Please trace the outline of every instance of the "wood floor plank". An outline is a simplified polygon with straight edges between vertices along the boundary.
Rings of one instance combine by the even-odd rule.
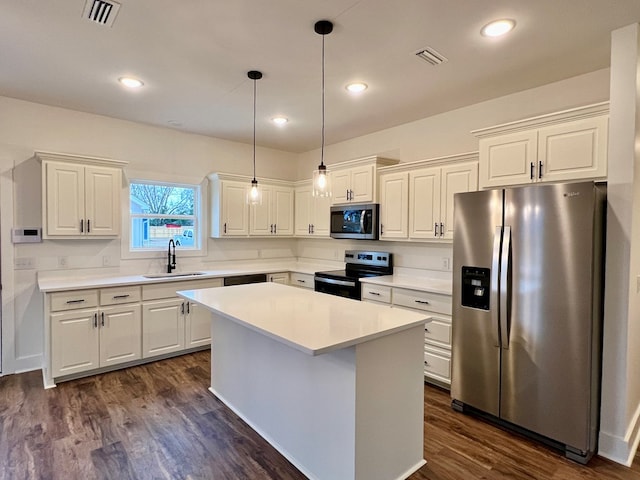
[[[207,390],[210,382],[210,353],[205,351],[64,383],[54,389],[44,390],[40,371],[0,377],[0,480],[28,479],[69,480],[133,479],[300,480],[307,478],[236,415]],[[637,456],[631,469],[596,456],[587,467],[571,462],[547,447],[505,431],[475,418],[451,410],[449,392],[425,385],[424,454],[427,464],[411,476],[409,480],[640,480],[640,460]]]

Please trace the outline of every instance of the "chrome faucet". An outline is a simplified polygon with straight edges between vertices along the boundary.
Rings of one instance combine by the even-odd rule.
[[[176,246],[174,240],[170,238],[168,246],[168,256],[167,273],[172,273],[172,272],[176,267],[176,257],[175,250]],[[173,250],[172,248],[173,245]]]

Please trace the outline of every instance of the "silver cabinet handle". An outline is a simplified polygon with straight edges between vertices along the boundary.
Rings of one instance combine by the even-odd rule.
[[[436,222],[434,225],[434,237],[438,237],[438,225]]]
[[[308,233],[311,234],[312,232],[311,224],[308,224]]]
[[[94,313],[94,320],[93,324],[94,328],[97,328],[98,324],[98,322],[97,318],[98,314],[96,313]]]
[[[543,167],[543,163],[544,162],[540,161],[538,163],[539,168],[538,171],[538,178],[542,178],[543,172],[542,173]]]
[[[190,302],[186,302],[187,312],[187,314],[190,314]]]
[[[72,300],[66,301],[66,304],[77,304],[87,301],[84,299],[75,299],[77,300]]]
[[[381,294],[377,292],[369,291],[369,294],[377,296],[381,296]]]
[[[227,223],[225,222],[223,226],[223,233],[226,234],[227,232]]]
[[[90,219],[87,219],[87,233],[90,233]]]
[[[443,237],[444,235],[444,224],[442,223],[440,223],[440,237]]]
[[[84,219],[81,219],[80,222],[80,232],[83,233],[84,231]]]
[[[104,327],[105,325],[105,316],[104,312],[101,312],[101,326]]]
[[[380,224],[380,235],[383,235],[384,233],[384,228],[383,224]]]
[[[273,233],[276,234],[277,234],[277,224],[274,224],[274,229]]]
[[[129,298],[130,294],[124,294],[122,295],[116,295],[112,297],[114,300],[121,299]]]
[[[311,226],[311,233],[314,234],[315,227],[312,223]]]
[[[530,164],[530,179],[533,179],[534,177],[534,164],[532,161]]]
[[[181,307],[181,314],[184,314],[185,312],[185,304],[186,303],[182,302]]]
[[[298,279],[297,278],[297,282],[302,283],[306,283],[306,280]]]
[[[346,199],[349,200],[350,200],[350,195],[349,191],[350,192],[348,188],[346,191]]]
[[[431,304],[430,303],[429,301],[421,300],[414,300],[416,304],[417,303],[427,305]]]

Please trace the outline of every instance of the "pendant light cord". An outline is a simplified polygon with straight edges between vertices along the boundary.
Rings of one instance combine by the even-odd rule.
[[[322,95],[322,117],[321,140],[321,165],[324,165],[324,157],[325,135],[325,35],[322,35],[322,89],[321,87]]]
[[[253,96],[253,181],[256,181],[256,91],[257,79],[253,79],[253,91],[254,89]]]

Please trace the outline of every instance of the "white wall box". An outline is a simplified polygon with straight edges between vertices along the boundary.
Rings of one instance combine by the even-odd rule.
[[[294,209],[295,217],[295,236],[300,237],[329,237],[330,232],[329,229],[331,197],[313,197],[312,192],[312,180],[306,180],[297,183],[295,189],[295,205]]]
[[[605,180],[607,174],[608,122],[609,102],[601,103],[530,118],[519,121],[473,131],[479,139],[480,165],[480,188],[487,188],[541,182],[568,181],[584,179]]]
[[[142,353],[143,359],[182,351],[191,348],[210,344],[210,315],[208,311],[177,296],[175,291],[203,288],[221,287],[224,281],[220,278],[144,285],[142,289]]]
[[[378,201],[377,190],[377,168],[396,164],[400,161],[374,156],[370,156],[335,164],[328,167],[331,177],[332,204],[365,203],[374,203]]]
[[[463,154],[420,161],[403,163],[393,166],[380,168],[380,239],[391,240],[450,241],[453,237],[453,200],[456,193],[475,191],[478,187],[478,153],[473,152]]]
[[[122,186],[122,168],[128,162],[82,156],[42,152],[35,152],[36,157],[42,162],[42,184],[43,238],[112,238],[120,235],[120,201]]]

